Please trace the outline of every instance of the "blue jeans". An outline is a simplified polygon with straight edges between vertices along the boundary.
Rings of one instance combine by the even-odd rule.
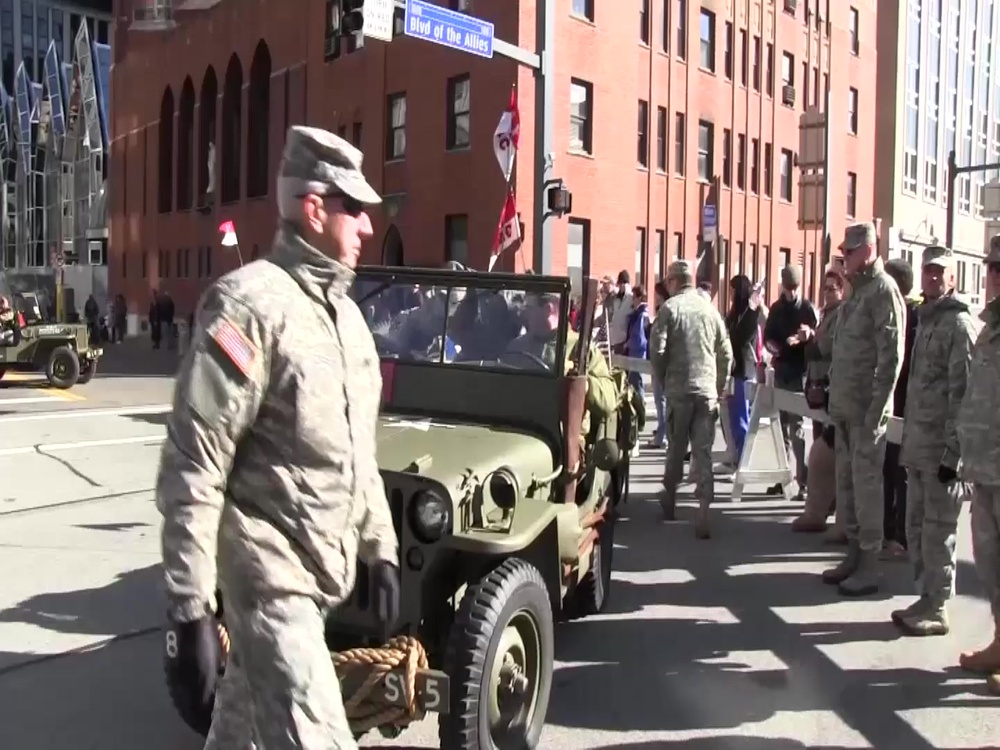
[[[664,390],[664,383],[654,375],[652,379],[652,388],[656,414],[657,424],[654,434],[653,441],[658,444],[664,443],[666,438],[667,419],[666,400]]]
[[[750,409],[750,403],[747,397],[747,380],[743,378],[733,378],[733,393],[728,403],[728,408],[733,445],[736,462],[740,461],[744,447],[749,425]]]

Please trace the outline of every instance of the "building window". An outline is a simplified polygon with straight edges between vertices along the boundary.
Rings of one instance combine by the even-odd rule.
[[[770,198],[772,195],[772,179],[773,157],[773,151],[772,144],[768,142],[764,146],[763,169],[763,191],[765,196]]]
[[[759,193],[759,161],[760,157],[759,150],[759,140],[754,137],[751,141],[750,168],[751,172],[750,183],[751,192],[755,194]]]
[[[387,130],[386,157],[387,161],[399,160],[405,158],[406,152],[406,100],[404,92],[387,96],[387,110],[388,117]]]
[[[856,215],[857,201],[857,175],[850,171],[847,176],[847,218],[854,218]]]
[[[645,45],[649,45],[650,31],[650,23],[649,0],[640,0],[640,41]]]
[[[683,233],[679,232],[674,232],[673,236],[674,240],[674,255],[672,260],[677,260],[681,258],[683,254]]]
[[[724,129],[723,133],[722,154],[722,181],[724,186],[731,187],[732,170],[731,159],[732,153],[732,135],[730,129]]]
[[[577,293],[582,292],[582,281],[583,269],[589,269],[590,261],[590,220],[571,217],[568,222],[567,257],[567,269],[573,291]]]
[[[648,168],[649,145],[648,142],[648,125],[649,117],[648,102],[639,99],[638,106],[637,150],[638,165],[644,168]]]
[[[780,199],[787,202],[792,202],[793,183],[792,168],[792,152],[787,149],[781,149],[780,177]]]
[[[645,276],[645,271],[647,263],[646,238],[646,227],[636,227],[636,234],[635,261],[635,276],[634,283],[641,284]]]
[[[773,96],[775,79],[774,62],[775,64],[774,48],[772,44],[768,43],[766,47],[765,77],[766,91],[767,96]]]
[[[860,51],[859,30],[859,14],[857,8],[849,7],[849,32],[851,53],[857,57]]]
[[[748,81],[749,57],[749,51],[748,36],[746,30],[740,30],[740,47],[741,61],[740,84],[746,88]]]
[[[675,161],[674,170],[677,175],[683,176],[685,172],[686,136],[685,131],[685,114],[678,111],[675,115]]]
[[[746,182],[746,139],[744,134],[737,134],[737,173],[736,178],[737,184],[737,188],[741,190],[745,190]]]
[[[700,180],[707,181],[711,181],[714,176],[714,125],[710,122],[701,120],[699,123],[698,146],[698,176]]]
[[[677,36],[677,45],[676,54],[679,60],[686,60],[687,22],[687,0],[676,0],[676,14],[677,24],[676,28]]]
[[[657,112],[657,169],[662,172],[666,172],[667,162],[667,157],[666,153],[667,143],[667,111],[665,107],[658,107]]]
[[[849,101],[849,133],[856,136],[858,132],[858,113],[859,93],[858,89],[849,86],[849,93],[848,97]]]
[[[663,230],[656,230],[656,240],[654,260],[654,272],[655,280],[658,281],[665,277],[665,231]]]
[[[470,145],[470,98],[471,82],[468,74],[448,79],[448,119],[446,148],[450,149],[465,148]]]
[[[727,80],[731,80],[733,73],[733,56],[734,28],[732,22],[726,22],[725,27],[724,50],[724,75]]]
[[[670,42],[672,31],[672,27],[670,21],[670,7],[673,0],[662,0],[661,43],[661,51],[668,54],[670,50]]]
[[[445,215],[445,255],[447,260],[454,261],[464,264],[468,264],[468,216],[463,214]]]
[[[572,7],[571,11],[572,15],[594,22],[594,0],[572,0]]]
[[[761,71],[762,62],[761,57],[762,53],[761,48],[761,38],[756,35],[753,39],[753,55],[752,82],[754,90],[759,92],[761,89]]]
[[[588,154],[592,153],[592,84],[578,79],[571,79],[570,146],[572,150]]]
[[[703,8],[700,14],[700,67],[705,70],[715,73],[715,14]]]

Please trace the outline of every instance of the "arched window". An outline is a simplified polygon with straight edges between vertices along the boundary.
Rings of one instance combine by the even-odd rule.
[[[199,199],[204,201],[206,205],[214,195],[218,188],[217,179],[218,158],[215,147],[217,134],[216,123],[218,84],[214,68],[209,66],[204,75],[201,88],[199,111],[198,152],[197,160],[198,192]]]
[[[192,207],[193,188],[192,173],[194,126],[195,92],[191,78],[187,77],[183,85],[179,106],[176,174],[177,178],[176,191],[176,206],[178,210],[186,210]]]
[[[404,266],[404,252],[402,239],[399,231],[394,223],[388,229],[383,243],[382,256],[382,264],[386,266]]]
[[[222,150],[220,187],[222,203],[233,202],[240,200],[241,176],[242,128],[242,97],[243,75],[240,61],[237,55],[233,54],[230,59],[225,76],[223,89],[221,146]]]
[[[161,101],[159,131],[158,198],[158,209],[160,213],[168,213],[172,210],[173,158],[174,100],[172,90],[168,85],[165,90]]]
[[[269,169],[269,135],[271,59],[267,45],[262,39],[258,44],[253,57],[250,69],[248,112],[248,133],[246,193],[248,198],[266,196],[270,180]]]

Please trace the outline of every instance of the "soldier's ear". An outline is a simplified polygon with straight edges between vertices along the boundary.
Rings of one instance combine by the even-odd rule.
[[[304,225],[314,232],[319,233],[323,233],[327,217],[324,201],[320,196],[310,194],[304,197],[302,207]]]

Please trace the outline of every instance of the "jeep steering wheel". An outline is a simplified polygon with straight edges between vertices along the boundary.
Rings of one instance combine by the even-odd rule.
[[[539,356],[527,351],[519,350],[507,350],[501,354],[497,361],[502,362],[507,358],[515,359],[519,357],[526,359],[539,366],[546,371],[550,370],[550,366]]]

